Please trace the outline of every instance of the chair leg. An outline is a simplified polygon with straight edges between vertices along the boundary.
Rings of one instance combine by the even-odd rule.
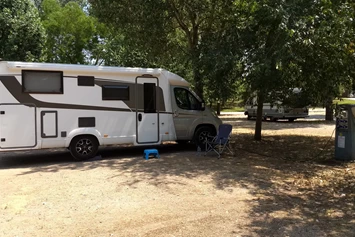
[[[219,148],[216,147],[216,146],[209,144],[208,145],[206,149],[205,154],[206,154],[211,151],[215,152],[219,157],[220,155]]]
[[[233,156],[234,154],[234,153],[231,148],[229,143],[228,142],[227,146],[226,146],[229,151]]]
[[[218,154],[216,150],[216,152],[219,156],[219,158],[226,148],[233,156],[234,154],[230,146],[229,147],[229,143],[224,143],[226,144],[221,145],[223,144],[220,144],[218,150]]]
[[[208,145],[209,147],[207,136],[205,139],[205,152],[204,156],[206,156],[208,151]]]

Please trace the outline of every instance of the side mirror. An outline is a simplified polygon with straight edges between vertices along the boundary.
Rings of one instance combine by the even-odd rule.
[[[201,102],[201,110],[204,111],[205,109],[205,102],[203,102],[205,101]]]

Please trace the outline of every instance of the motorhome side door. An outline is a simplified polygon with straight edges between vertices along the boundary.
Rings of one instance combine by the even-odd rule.
[[[31,148],[37,146],[36,120],[36,109],[35,105],[31,104],[0,104],[0,148],[4,149],[27,148]]]
[[[159,102],[159,98],[157,95],[157,88],[159,88],[159,82],[158,78],[147,75],[136,77],[135,91],[136,111],[136,142],[140,144],[151,143],[157,143],[160,141],[159,122],[159,107],[158,109]]]

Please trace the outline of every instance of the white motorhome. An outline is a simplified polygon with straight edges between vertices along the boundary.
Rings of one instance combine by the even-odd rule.
[[[276,121],[280,119],[286,119],[291,122],[299,118],[304,118],[308,117],[309,112],[308,107],[304,106],[300,107],[297,105],[292,103],[287,105],[280,101],[275,101],[274,103],[266,102],[268,103],[263,103],[263,107],[262,114],[264,120],[270,119],[272,121]],[[249,120],[254,117],[256,117],[257,111],[257,97],[253,96],[247,100],[244,110],[244,114],[247,115],[247,119]],[[297,100],[297,96],[301,96],[301,90],[297,88],[292,89],[292,94]]]
[[[217,129],[221,122],[214,112],[205,106],[203,101],[189,88],[189,83],[179,76],[163,69],[151,69],[95,66],[41,63],[13,62],[1,61],[0,69],[0,151],[11,151],[33,149],[60,148],[68,148],[75,159],[83,160],[95,157],[99,146],[122,144],[132,144],[136,146],[160,144],[164,141],[193,141],[200,145],[204,141],[206,136],[215,134]]]

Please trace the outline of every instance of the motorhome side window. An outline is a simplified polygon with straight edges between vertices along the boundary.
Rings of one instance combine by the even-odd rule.
[[[59,71],[38,71],[26,70],[22,70],[22,82],[23,92],[28,93],[38,93],[59,94],[63,94],[63,72]]]
[[[144,88],[143,86],[144,94],[144,113],[155,113],[157,112],[156,105],[156,84],[154,83],[144,83]]]
[[[188,90],[181,88],[174,88],[175,97],[177,106],[182,109],[187,110],[200,110],[201,108],[201,104]]]
[[[105,85],[103,86],[102,87],[102,100],[129,100],[129,86],[123,86],[109,85]]]

